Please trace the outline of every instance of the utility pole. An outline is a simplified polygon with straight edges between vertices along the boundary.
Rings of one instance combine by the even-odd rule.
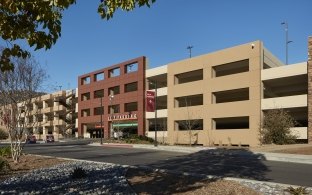
[[[189,51],[189,58],[193,57],[192,56],[192,50],[193,46],[189,45],[187,48]]]
[[[102,95],[100,99],[101,103],[101,111],[100,126],[101,126],[100,129],[100,135],[101,145],[103,145],[103,135],[102,137],[103,133],[103,111],[104,111],[102,103],[102,97],[103,99]]]
[[[155,139],[154,146],[157,147],[157,82],[155,79],[154,83],[155,89],[155,106],[154,104],[155,108]]]
[[[282,22],[281,25],[284,25],[285,29],[286,38],[285,42],[286,52],[285,56],[286,58],[286,65],[288,65],[288,44],[292,42],[293,41],[289,41],[288,34],[288,22],[286,21],[284,22]]]

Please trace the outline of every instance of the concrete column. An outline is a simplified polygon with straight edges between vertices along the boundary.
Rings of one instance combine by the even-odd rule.
[[[45,126],[43,128],[43,136],[45,139],[45,135],[49,134],[48,133],[48,128],[49,127]]]
[[[48,108],[48,104],[47,101],[43,101],[43,109]]]
[[[90,138],[90,135],[87,131],[87,125],[82,125],[82,134],[84,138]]]
[[[35,103],[33,103],[33,110],[36,111],[37,111],[38,107],[39,106]]]
[[[58,101],[54,101],[53,106],[55,107],[59,106],[59,102]]]
[[[59,127],[57,126],[53,126],[53,133],[55,141],[58,141],[59,139]]]
[[[48,121],[48,117],[47,114],[43,114],[43,121],[44,123]]]
[[[312,144],[312,37],[311,35],[308,39],[308,60],[307,64],[308,70],[308,143],[311,144]]]
[[[59,115],[55,112],[53,113],[54,117],[54,119],[53,117],[54,121],[58,121],[59,119]]]

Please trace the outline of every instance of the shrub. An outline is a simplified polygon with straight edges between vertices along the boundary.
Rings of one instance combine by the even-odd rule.
[[[128,136],[130,137],[126,139],[125,138],[126,143],[147,143],[145,142],[153,143],[154,141],[155,140],[146,136],[140,135],[132,134]]]
[[[85,178],[87,176],[86,172],[83,168],[79,167],[78,167],[76,168],[75,168],[71,176],[72,176],[73,179],[78,179]]]
[[[287,112],[282,109],[276,109],[274,110],[270,110],[265,113],[264,116],[263,122],[261,128],[261,142],[265,144],[272,144],[270,143],[279,144],[287,144],[294,143],[296,136],[292,135],[290,129],[290,128],[295,126],[297,123]]]
[[[292,187],[288,187],[285,191],[289,192],[291,195],[301,195],[308,194],[308,192],[307,192],[305,187],[300,187],[296,188]]]
[[[8,134],[6,130],[5,132],[5,130],[0,128],[0,140],[5,139],[9,138],[8,137]]]
[[[10,157],[11,155],[11,148],[8,146],[4,147],[0,147],[0,156],[3,157]]]
[[[5,172],[9,170],[10,168],[8,161],[5,159],[0,157],[0,172]]]

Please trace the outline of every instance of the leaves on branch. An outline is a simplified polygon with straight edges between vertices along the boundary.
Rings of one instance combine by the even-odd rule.
[[[2,72],[15,69],[10,57],[24,57],[22,58],[30,57],[30,53],[19,46],[15,41],[23,40],[27,41],[27,44],[35,50],[42,49],[50,49],[56,42],[61,35],[61,22],[63,11],[67,9],[72,5],[76,3],[76,0],[20,0],[16,1],[10,0],[0,0],[0,33],[1,37],[8,45],[3,51],[0,57],[0,69]],[[119,8],[126,11],[130,11],[138,7],[144,6],[151,7],[149,6],[157,0],[100,0],[100,3],[98,7],[98,12],[102,19],[106,19],[108,20],[113,17],[113,15]]]

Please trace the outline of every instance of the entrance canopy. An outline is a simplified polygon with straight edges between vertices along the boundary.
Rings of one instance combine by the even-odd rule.
[[[136,122],[132,122],[134,123],[115,123],[114,122],[113,127],[137,127],[138,125],[138,123]]]

